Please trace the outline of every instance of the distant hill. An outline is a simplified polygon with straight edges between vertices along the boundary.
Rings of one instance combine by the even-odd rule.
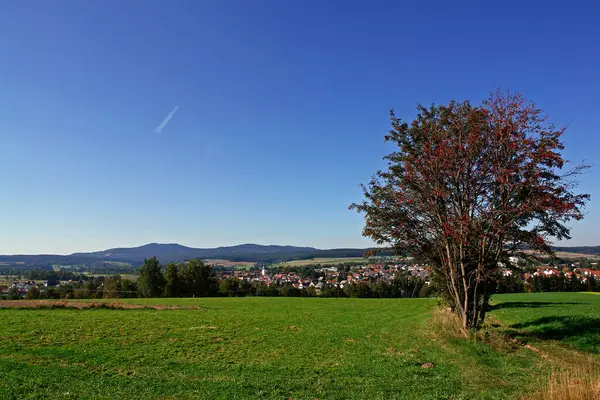
[[[568,247],[564,247],[558,246],[554,248],[556,252],[557,251],[572,253],[576,253],[586,255],[593,255],[600,256],[600,246],[584,246]]]
[[[297,259],[317,257],[321,250],[309,247],[247,244],[214,248],[194,248],[176,244],[164,244],[152,243],[141,246],[129,248],[116,248],[86,253],[76,253],[69,255],[0,255],[0,266],[39,266],[93,264],[104,262],[117,262],[128,263],[135,266],[142,264],[145,258],[155,256],[163,263],[184,261],[194,259],[225,259],[235,261],[268,262],[286,261]],[[362,254],[364,250],[357,249],[353,252]],[[348,250],[343,250],[344,254]]]
[[[76,253],[70,256],[75,257],[90,258],[115,261],[126,261],[136,263],[141,263],[146,258],[155,256],[162,262],[179,262],[192,259],[227,259],[237,261],[262,261],[254,259],[264,257],[274,257],[287,254],[307,254],[318,252],[318,249],[309,247],[245,244],[233,246],[213,248],[192,248],[177,244],[164,244],[153,243],[132,248],[117,248],[101,251],[89,253]]]
[[[67,256],[55,255],[0,255],[0,267],[49,267],[53,265],[100,265],[104,263],[120,262],[138,266],[142,264],[145,258],[156,256],[161,263],[178,262],[194,259],[223,259],[227,260],[270,263],[317,258],[333,258],[362,257],[367,249],[351,248],[322,250],[310,247],[246,244],[234,246],[211,248],[194,248],[176,244],[165,244],[151,243],[139,247],[123,248],[115,248],[101,251],[85,253],[75,253]],[[568,247],[561,246],[554,248],[558,251],[586,255],[595,255],[600,256],[600,246]],[[379,255],[392,255],[391,251],[380,251]]]

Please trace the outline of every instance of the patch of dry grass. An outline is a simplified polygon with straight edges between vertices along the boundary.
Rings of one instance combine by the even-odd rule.
[[[0,308],[34,309],[55,309],[53,308],[64,309],[71,308],[80,310],[85,309],[98,309],[102,308],[109,309],[141,309],[148,308],[157,310],[172,309],[201,308],[198,306],[188,306],[166,305],[159,304],[153,305],[145,305],[117,302],[78,302],[66,301],[44,300],[9,300],[5,301],[0,301]]]
[[[554,371],[546,384],[531,397],[524,397],[523,400],[600,400],[600,371],[595,364],[591,362],[586,365],[581,365],[577,368],[563,368]]]
[[[434,337],[447,338],[467,338],[470,336],[468,331],[463,328],[461,319],[448,308],[438,307],[433,310],[430,322],[431,333]]]

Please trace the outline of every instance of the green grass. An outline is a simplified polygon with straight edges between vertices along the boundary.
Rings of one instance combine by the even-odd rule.
[[[117,273],[111,274],[101,274],[86,272],[82,274],[92,277],[111,277],[117,275],[119,275],[122,279],[126,279],[132,281],[137,281],[137,280],[139,276],[138,274],[121,274]]]
[[[277,267],[290,266],[300,266],[321,265],[344,264],[365,264],[370,262],[368,258],[360,257],[343,257],[339,258],[318,258],[299,260],[295,260],[277,264]]]
[[[100,309],[77,310],[67,309],[0,309],[0,373],[0,399],[140,399],[234,399],[238,398],[299,399],[481,399],[516,398],[536,380],[545,380],[549,370],[530,351],[520,348],[505,352],[498,351],[484,343],[447,337],[432,329],[431,314],[437,303],[436,299],[315,299],[293,298],[224,298],[220,299],[173,299],[129,300],[135,303],[197,305],[202,308],[167,310],[137,309],[120,310]],[[423,363],[434,363],[434,368],[422,369]]]
[[[493,310],[490,314],[503,323],[505,332],[522,340],[529,342],[551,341],[565,345],[578,350],[600,355],[600,295],[593,293],[529,293],[523,294],[497,295],[492,298]]]

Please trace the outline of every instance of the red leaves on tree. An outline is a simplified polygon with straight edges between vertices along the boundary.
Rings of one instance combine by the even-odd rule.
[[[498,91],[478,107],[467,102],[427,108],[418,105],[418,115],[409,125],[391,114],[392,129],[385,139],[397,144],[397,150],[386,157],[390,170],[381,173],[364,189],[366,201],[351,206],[366,215],[367,223],[363,233],[379,243],[395,246],[422,258],[447,279],[450,273],[458,274],[455,280],[466,279],[465,287],[477,287],[477,282],[494,277],[500,261],[526,247],[550,251],[550,239],[570,238],[566,222],[583,218],[582,208],[590,196],[571,192],[575,182],[570,180],[586,168],[583,164],[561,174],[566,162],[561,153],[564,147],[559,139],[564,131],[546,123],[547,118],[543,112],[517,94],[505,94]],[[463,292],[455,288],[454,294]]]

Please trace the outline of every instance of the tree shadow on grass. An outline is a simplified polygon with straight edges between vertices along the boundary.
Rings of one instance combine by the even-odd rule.
[[[577,302],[554,302],[533,301],[529,302],[505,302],[497,304],[490,306],[490,310],[496,310],[506,308],[536,308],[558,306],[584,304]]]
[[[547,316],[530,321],[511,325],[510,328],[516,330],[512,333],[523,338],[532,338],[544,340],[554,340],[561,341],[579,348],[583,350],[595,353],[600,353],[600,318],[580,316]]]

